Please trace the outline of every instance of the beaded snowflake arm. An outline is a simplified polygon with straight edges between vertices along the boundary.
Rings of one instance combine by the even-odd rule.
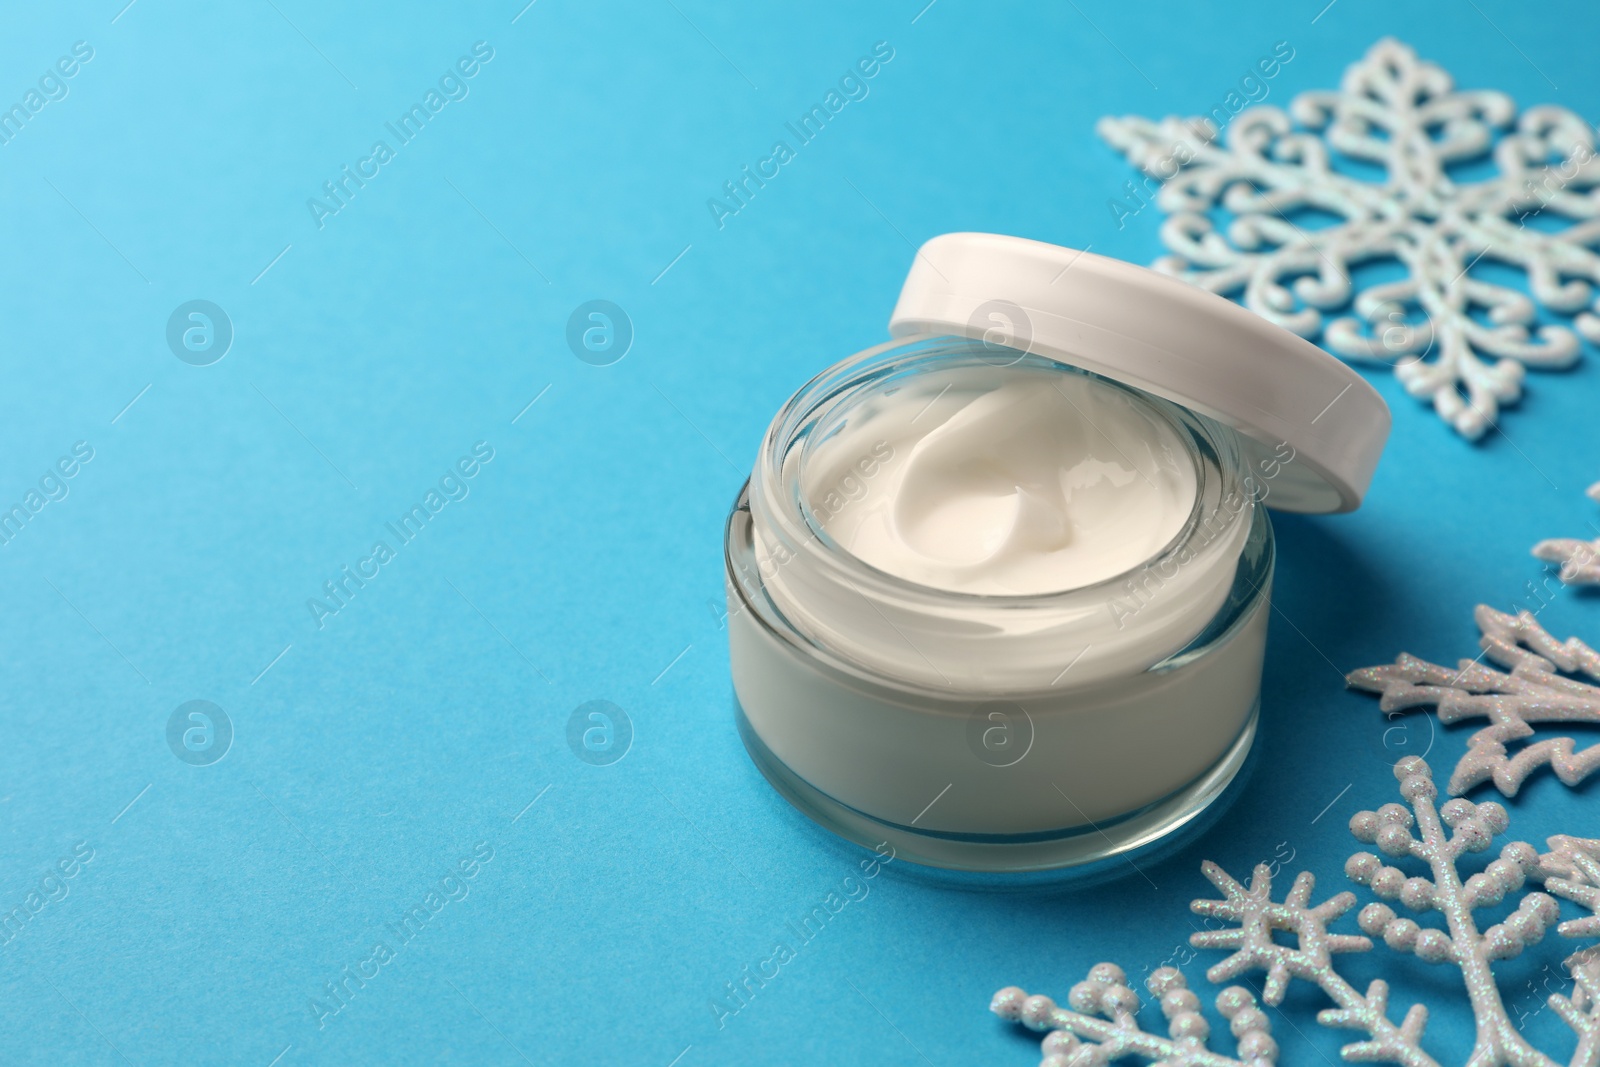
[[[1319,986],[1338,1007],[1321,1012],[1317,1018],[1324,1026],[1365,1031],[1369,1039],[1346,1046],[1342,1054],[1351,1061],[1396,1063],[1412,1067],[1427,1067],[1435,1063],[1419,1046],[1427,1015],[1426,1008],[1415,1004],[1398,1026],[1387,1018],[1388,985],[1375,980],[1363,995],[1338,974],[1331,958],[1338,953],[1371,950],[1372,942],[1365,936],[1328,934],[1326,924],[1347,912],[1357,902],[1353,893],[1342,892],[1316,906],[1309,905],[1315,877],[1305,871],[1298,875],[1282,903],[1272,902],[1270,867],[1257,865],[1248,889],[1210,861],[1202,866],[1203,874],[1224,894],[1223,900],[1196,900],[1190,905],[1194,913],[1236,923],[1233,929],[1197,932],[1189,938],[1197,948],[1233,948],[1233,955],[1208,969],[1207,978],[1216,983],[1252,971],[1265,971],[1262,999],[1269,1005],[1280,1005],[1293,978]],[[1295,948],[1273,942],[1274,930],[1292,931],[1298,942]]]
[[[1222,132],[1207,118],[1151,120],[1135,116],[1102,119],[1096,130],[1144,173],[1157,205],[1169,215],[1159,232],[1171,253],[1154,266],[1221,295],[1236,296],[1250,309],[1353,360],[1391,362],[1408,393],[1426,399],[1463,437],[1478,438],[1494,423],[1501,405],[1519,399],[1525,366],[1560,368],[1577,361],[1580,334],[1600,342],[1600,304],[1593,296],[1600,274],[1600,167],[1593,128],[1572,112],[1548,105],[1518,112],[1504,93],[1457,91],[1449,74],[1394,39],[1382,39],[1346,72],[1339,92],[1304,92],[1284,109],[1260,106],[1240,112]],[[1324,323],[1324,314],[1351,302],[1352,268],[1373,261],[1396,261],[1406,276],[1356,293],[1353,315]],[[1533,297],[1474,276],[1472,268],[1485,257],[1523,271]],[[1385,180],[1372,183],[1334,169],[1331,150],[1385,169]],[[1458,181],[1449,167],[1492,156],[1497,173],[1482,182]],[[1292,220],[1304,208],[1333,215],[1333,224],[1307,229]],[[1538,325],[1539,306],[1576,315],[1573,326]],[[1525,225],[1527,216],[1545,212],[1567,225],[1554,231]],[[1210,219],[1219,208],[1233,216],[1222,232]],[[1119,225],[1134,206],[1112,201]]]
[[[1540,857],[1540,866],[1533,874],[1551,894],[1573,901],[1591,913],[1586,917],[1560,923],[1557,933],[1566,938],[1600,938],[1600,841],[1557,834],[1546,841],[1552,851]],[[1547,998],[1547,1004],[1578,1034],[1579,1046],[1571,1062],[1591,1064],[1600,1062],[1600,946],[1591,945],[1567,957],[1562,963],[1575,984],[1571,995],[1556,993]]]
[[[1556,673],[1578,674],[1600,683],[1600,654],[1577,638],[1558,641],[1527,610],[1511,616],[1481,604],[1475,611],[1483,657],[1507,669],[1501,671],[1468,659],[1451,669],[1402,653],[1393,664],[1360,669],[1346,676],[1350,687],[1380,694],[1379,709],[1388,715],[1432,706],[1445,724],[1482,717],[1490,723],[1469,738],[1469,748],[1451,775],[1448,790],[1457,796],[1489,780],[1506,796],[1514,796],[1531,773],[1548,764],[1562,783],[1576,785],[1600,767],[1600,744],[1580,750],[1572,737],[1547,738],[1510,753],[1507,745],[1533,737],[1536,724],[1600,722],[1600,686]]]
[[[1522,842],[1509,843],[1486,869],[1463,880],[1457,866],[1461,855],[1485,851],[1510,822],[1505,808],[1493,801],[1479,804],[1457,797],[1436,808],[1437,790],[1426,762],[1412,756],[1397,763],[1395,770],[1406,805],[1390,804],[1352,817],[1351,834],[1391,857],[1421,860],[1431,876],[1410,875],[1369,852],[1358,852],[1346,863],[1346,875],[1385,900],[1396,900],[1418,915],[1436,911],[1446,920],[1446,929],[1424,927],[1380,901],[1367,905],[1358,916],[1358,925],[1394,951],[1408,953],[1427,963],[1452,965],[1460,972],[1478,1026],[1470,1067],[1541,1067],[1554,1062],[1531,1046],[1512,1024],[1491,971],[1493,962],[1514,957],[1541,940],[1560,912],[1555,898],[1543,892],[1526,892],[1509,918],[1480,932],[1475,911],[1500,904],[1509,892],[1520,890],[1541,862],[1536,849]]]
[[[1506,844],[1483,871],[1463,877],[1459,862],[1465,854],[1485,852],[1509,824],[1504,806],[1455,798],[1438,807],[1436,787],[1426,762],[1410,757],[1394,768],[1404,803],[1355,814],[1350,825],[1353,836],[1395,859],[1422,865],[1426,874],[1410,874],[1369,852],[1356,852],[1346,864],[1346,875],[1381,899],[1361,909],[1356,922],[1367,936],[1330,934],[1326,927],[1357,903],[1348,891],[1313,906],[1313,876],[1300,873],[1281,902],[1272,899],[1270,867],[1259,866],[1247,887],[1210,862],[1202,868],[1223,899],[1194,901],[1194,912],[1233,924],[1230,928],[1198,932],[1189,939],[1196,947],[1231,949],[1231,955],[1208,969],[1207,978],[1219,983],[1249,972],[1264,972],[1262,1002],[1278,1006],[1294,980],[1315,984],[1335,1004],[1317,1015],[1319,1024],[1366,1034],[1341,1050],[1346,1061],[1437,1067],[1421,1044],[1428,1013],[1423,1005],[1413,1005],[1398,1024],[1388,1017],[1389,985],[1378,979],[1360,993],[1337,971],[1336,955],[1370,949],[1376,937],[1387,949],[1459,972],[1477,1025],[1469,1067],[1557,1067],[1557,1061],[1531,1045],[1512,1024],[1492,967],[1540,943],[1559,916],[1558,896],[1573,901],[1591,914],[1556,927],[1563,938],[1600,937],[1600,841],[1554,836],[1545,855],[1523,841]],[[1209,1048],[1210,1029],[1196,995],[1175,968],[1161,967],[1147,982],[1169,1024],[1167,1037],[1142,1029],[1137,1016],[1141,1004],[1120,968],[1101,963],[1070,991],[1068,1008],[1013,987],[997,992],[990,1010],[1047,1034],[1041,1067],[1099,1067],[1124,1057],[1177,1067],[1268,1067],[1278,1059],[1267,1016],[1246,988],[1224,989],[1216,1004],[1239,1043],[1233,1056]],[[1579,1038],[1567,1067],[1600,1067],[1600,950],[1588,947],[1566,959],[1574,990],[1551,995],[1547,1002]],[[1513,893],[1522,893],[1508,918],[1480,930],[1476,912],[1502,904]],[[1445,927],[1424,926],[1382,901],[1396,901],[1414,914],[1440,913]],[[1286,931],[1295,938],[1294,946],[1273,942],[1273,931]]]
[[[1139,1022],[1140,997],[1128,986],[1125,973],[1112,963],[1100,963],[1069,992],[1068,1007],[1059,1007],[1046,995],[1029,995],[1016,986],[1000,990],[991,1001],[991,1010],[1005,1020],[1020,1022],[1035,1031],[1048,1031],[1041,1047],[1044,1057],[1039,1067],[1102,1067],[1114,1060],[1131,1056],[1173,1067],[1266,1067],[1275,1063],[1279,1049],[1270,1035],[1270,1022],[1249,990],[1236,986],[1222,990],[1215,1004],[1236,1039],[1236,1057],[1209,1050],[1210,1024],[1200,1010],[1200,1001],[1177,968],[1163,967],[1152,973],[1145,985],[1158,1000],[1167,1024],[1167,1036],[1144,1030]]]

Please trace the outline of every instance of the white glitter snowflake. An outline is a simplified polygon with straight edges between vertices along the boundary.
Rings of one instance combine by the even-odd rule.
[[[1449,782],[1450,793],[1459,795],[1489,780],[1506,796],[1514,796],[1530,773],[1548,764],[1562,783],[1574,786],[1600,767],[1600,744],[1579,750],[1573,737],[1547,738],[1508,754],[1508,743],[1520,743],[1534,734],[1536,723],[1600,723],[1600,686],[1558,674],[1582,674],[1600,683],[1600,654],[1576,638],[1558,642],[1525,610],[1513,616],[1480,604],[1473,613],[1481,632],[1482,657],[1508,669],[1502,672],[1473,660],[1461,660],[1454,670],[1402,653],[1394,664],[1360,669],[1346,676],[1352,687],[1380,694],[1380,709],[1388,715],[1420,707],[1436,707],[1439,721],[1447,724],[1475,717],[1487,718],[1490,724],[1473,735]]]
[[[1570,538],[1548,539],[1540,542],[1533,547],[1532,554],[1538,559],[1560,564],[1559,578],[1566,583],[1576,585],[1600,585],[1600,536],[1593,540],[1574,539]],[[1587,496],[1600,503],[1600,481],[1588,487]]]
[[[1344,868],[1350,880],[1420,916],[1437,913],[1444,926],[1423,925],[1377,900],[1362,908],[1356,922],[1365,935],[1329,933],[1328,926],[1358,903],[1348,890],[1312,906],[1313,875],[1301,872],[1282,901],[1273,900],[1271,868],[1260,864],[1247,887],[1210,862],[1202,868],[1223,899],[1193,901],[1192,911],[1233,925],[1197,933],[1189,939],[1195,947],[1232,950],[1206,973],[1218,984],[1251,972],[1265,973],[1260,1000],[1278,1006],[1294,980],[1317,986],[1335,1005],[1318,1013],[1319,1024],[1364,1035],[1341,1050],[1346,1061],[1439,1067],[1422,1045],[1429,1010],[1413,1004],[1398,1023],[1389,1017],[1389,986],[1377,979],[1360,991],[1337,972],[1335,955],[1370,950],[1376,937],[1390,949],[1459,972],[1477,1025],[1469,1067],[1556,1067],[1557,1061],[1532,1046],[1513,1025],[1493,973],[1494,964],[1539,943],[1559,917],[1558,896],[1573,901],[1590,914],[1555,927],[1566,938],[1600,937],[1600,841],[1553,836],[1544,855],[1525,842],[1508,843],[1484,870],[1464,877],[1458,866],[1463,854],[1485,852],[1510,821],[1504,806],[1455,798],[1438,807],[1428,764],[1413,756],[1395,765],[1404,803],[1354,815],[1349,826],[1355,838],[1426,869],[1414,876],[1368,852],[1355,852]],[[1128,1056],[1166,1067],[1270,1067],[1279,1058],[1269,1019],[1250,990],[1238,985],[1221,990],[1215,1005],[1236,1041],[1232,1055],[1210,1048],[1210,1026],[1197,995],[1176,968],[1160,967],[1146,983],[1166,1020],[1166,1035],[1144,1029],[1138,1017],[1142,1004],[1120,968],[1102,962],[1070,990],[1067,1008],[1014,987],[999,991],[990,1006],[997,1015],[1047,1033],[1041,1067],[1098,1067]],[[1573,991],[1549,996],[1547,1003],[1578,1037],[1569,1067],[1600,1066],[1600,955],[1586,948],[1563,961]],[[1476,911],[1500,904],[1532,881],[1545,890],[1524,892],[1507,919],[1480,930]],[[1293,945],[1273,940],[1276,931],[1293,938]]]
[[[1520,113],[1505,93],[1457,90],[1450,75],[1397,40],[1382,39],[1346,71],[1340,90],[1302,92],[1285,110],[1267,105],[1243,110],[1221,132],[1209,118],[1105,118],[1097,131],[1145,174],[1156,203],[1170,215],[1161,226],[1161,239],[1173,253],[1154,266],[1221,295],[1238,296],[1252,310],[1353,360],[1391,363],[1410,394],[1431,399],[1438,414],[1466,438],[1479,438],[1498,416],[1499,406],[1519,398],[1525,366],[1557,368],[1571,365],[1581,352],[1577,333],[1600,342],[1600,306],[1591,283],[1600,282],[1600,170],[1593,127],[1567,109],[1542,105]],[[1324,313],[1350,304],[1352,267],[1376,261],[1398,262],[1404,279],[1370,286],[1354,297],[1355,314],[1324,323]],[[1483,279],[1473,270],[1480,260],[1497,261],[1524,272],[1532,297]],[[1335,154],[1386,170],[1382,182],[1367,181],[1335,167]],[[1536,322],[1540,307],[1576,315],[1573,328]],[[1470,181],[1459,168],[1492,157],[1495,175]],[[1294,221],[1313,209],[1338,220],[1317,229]],[[1225,212],[1233,218],[1220,232],[1212,217]]]

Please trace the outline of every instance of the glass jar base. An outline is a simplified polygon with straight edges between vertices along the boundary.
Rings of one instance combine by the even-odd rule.
[[[1173,835],[1187,826],[1203,827],[1209,820],[1196,821],[1225,795],[1251,753],[1259,714],[1258,700],[1238,737],[1213,766],[1180,790],[1113,823],[1070,828],[1056,835],[1044,834],[978,836],[939,834],[880,820],[844,804],[806,782],[779,759],[755,731],[735,697],[734,706],[738,730],[752,761],[771,785],[796,809],[820,826],[852,842],[871,849],[886,843],[894,849],[895,859],[951,871],[999,873],[1047,872],[1098,866],[1109,860],[1131,860],[1160,846],[1173,845]]]

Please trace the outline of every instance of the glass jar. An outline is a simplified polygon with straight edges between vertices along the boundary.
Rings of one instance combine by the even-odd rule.
[[[1191,819],[1219,795],[1242,763],[1254,731],[1273,559],[1271,528],[1257,499],[1267,487],[1245,466],[1234,430],[1165,400],[1058,362],[960,337],[911,338],[869,350],[822,373],[787,402],[763,440],[756,466],[728,521],[726,544],[730,635],[740,731],[758,766],[781,792],[815,820],[864,845],[887,841],[905,858],[943,867],[1020,870],[1089,862],[1160,837]],[[895,402],[921,407],[951,372],[995,380],[1078,378],[1171,430],[1194,477],[1195,499],[1178,535],[1134,568],[1086,587],[1024,596],[975,595],[920,585],[876,569],[837,544],[804,481],[809,460],[862,410]],[[874,461],[860,476],[875,477],[887,464]]]

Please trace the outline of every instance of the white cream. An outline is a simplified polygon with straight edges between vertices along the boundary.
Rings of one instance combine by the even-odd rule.
[[[1217,483],[1202,493],[1201,457],[1183,436],[1173,408],[1145,394],[1043,361],[999,367],[957,357],[918,365],[913,373],[865,373],[870,385],[818,392],[816,419],[755,488],[753,545],[765,589],[791,625],[829,649],[888,677],[947,690],[1035,692],[1071,681],[1085,685],[1143,670],[1183,647],[1214,617],[1227,596],[1249,523],[1244,499],[1235,499],[1218,515]]]
[[[1086,587],[1128,571],[1156,555],[1180,533],[1194,506],[1197,472],[1172,427],[1134,403],[1126,392],[1086,376],[978,365],[918,376],[915,382],[863,403],[809,453],[799,480],[818,523],[835,543],[879,570],[914,583],[959,593],[1013,596],[1049,593]]]

